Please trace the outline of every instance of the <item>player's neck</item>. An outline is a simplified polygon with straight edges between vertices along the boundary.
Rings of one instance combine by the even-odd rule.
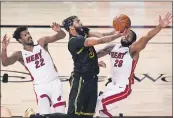
[[[34,47],[33,45],[26,45],[22,48],[24,48],[24,50],[32,52]]]
[[[71,36],[75,36],[79,35],[77,32],[73,31],[71,31],[70,34]]]

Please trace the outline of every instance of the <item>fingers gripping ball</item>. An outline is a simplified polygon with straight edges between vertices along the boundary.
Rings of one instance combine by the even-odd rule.
[[[113,19],[113,26],[116,31],[120,31],[122,34],[126,28],[127,29],[131,27],[131,20],[130,19],[127,15],[121,14],[117,16]]]

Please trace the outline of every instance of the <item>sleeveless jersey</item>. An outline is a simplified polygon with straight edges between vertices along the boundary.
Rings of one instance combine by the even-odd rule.
[[[34,46],[33,50],[32,52],[24,50],[24,49],[21,50],[22,54],[22,55],[26,69],[29,71],[32,77],[34,85],[35,84],[39,84],[46,83],[52,80],[57,78],[59,76],[57,71],[55,69],[54,64],[50,55],[45,49],[38,44],[39,45]]]
[[[120,45],[115,45],[115,47],[111,50],[110,55],[112,70],[112,81],[119,85],[126,85],[133,84],[134,70],[136,66],[137,61],[133,60],[129,52],[129,47],[123,47]]]

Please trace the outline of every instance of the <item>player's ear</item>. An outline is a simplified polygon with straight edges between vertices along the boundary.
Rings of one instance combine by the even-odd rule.
[[[22,39],[21,38],[17,40],[20,41],[18,42],[22,43]]]
[[[74,30],[76,29],[72,26],[69,26],[69,30]]]

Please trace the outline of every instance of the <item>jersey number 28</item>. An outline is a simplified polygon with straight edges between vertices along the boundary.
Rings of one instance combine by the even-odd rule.
[[[36,67],[36,69],[44,65],[45,65],[44,60],[42,57],[40,60],[35,61]]]
[[[117,60],[119,59],[115,60],[114,68],[115,67],[121,67],[123,63],[123,60]]]

